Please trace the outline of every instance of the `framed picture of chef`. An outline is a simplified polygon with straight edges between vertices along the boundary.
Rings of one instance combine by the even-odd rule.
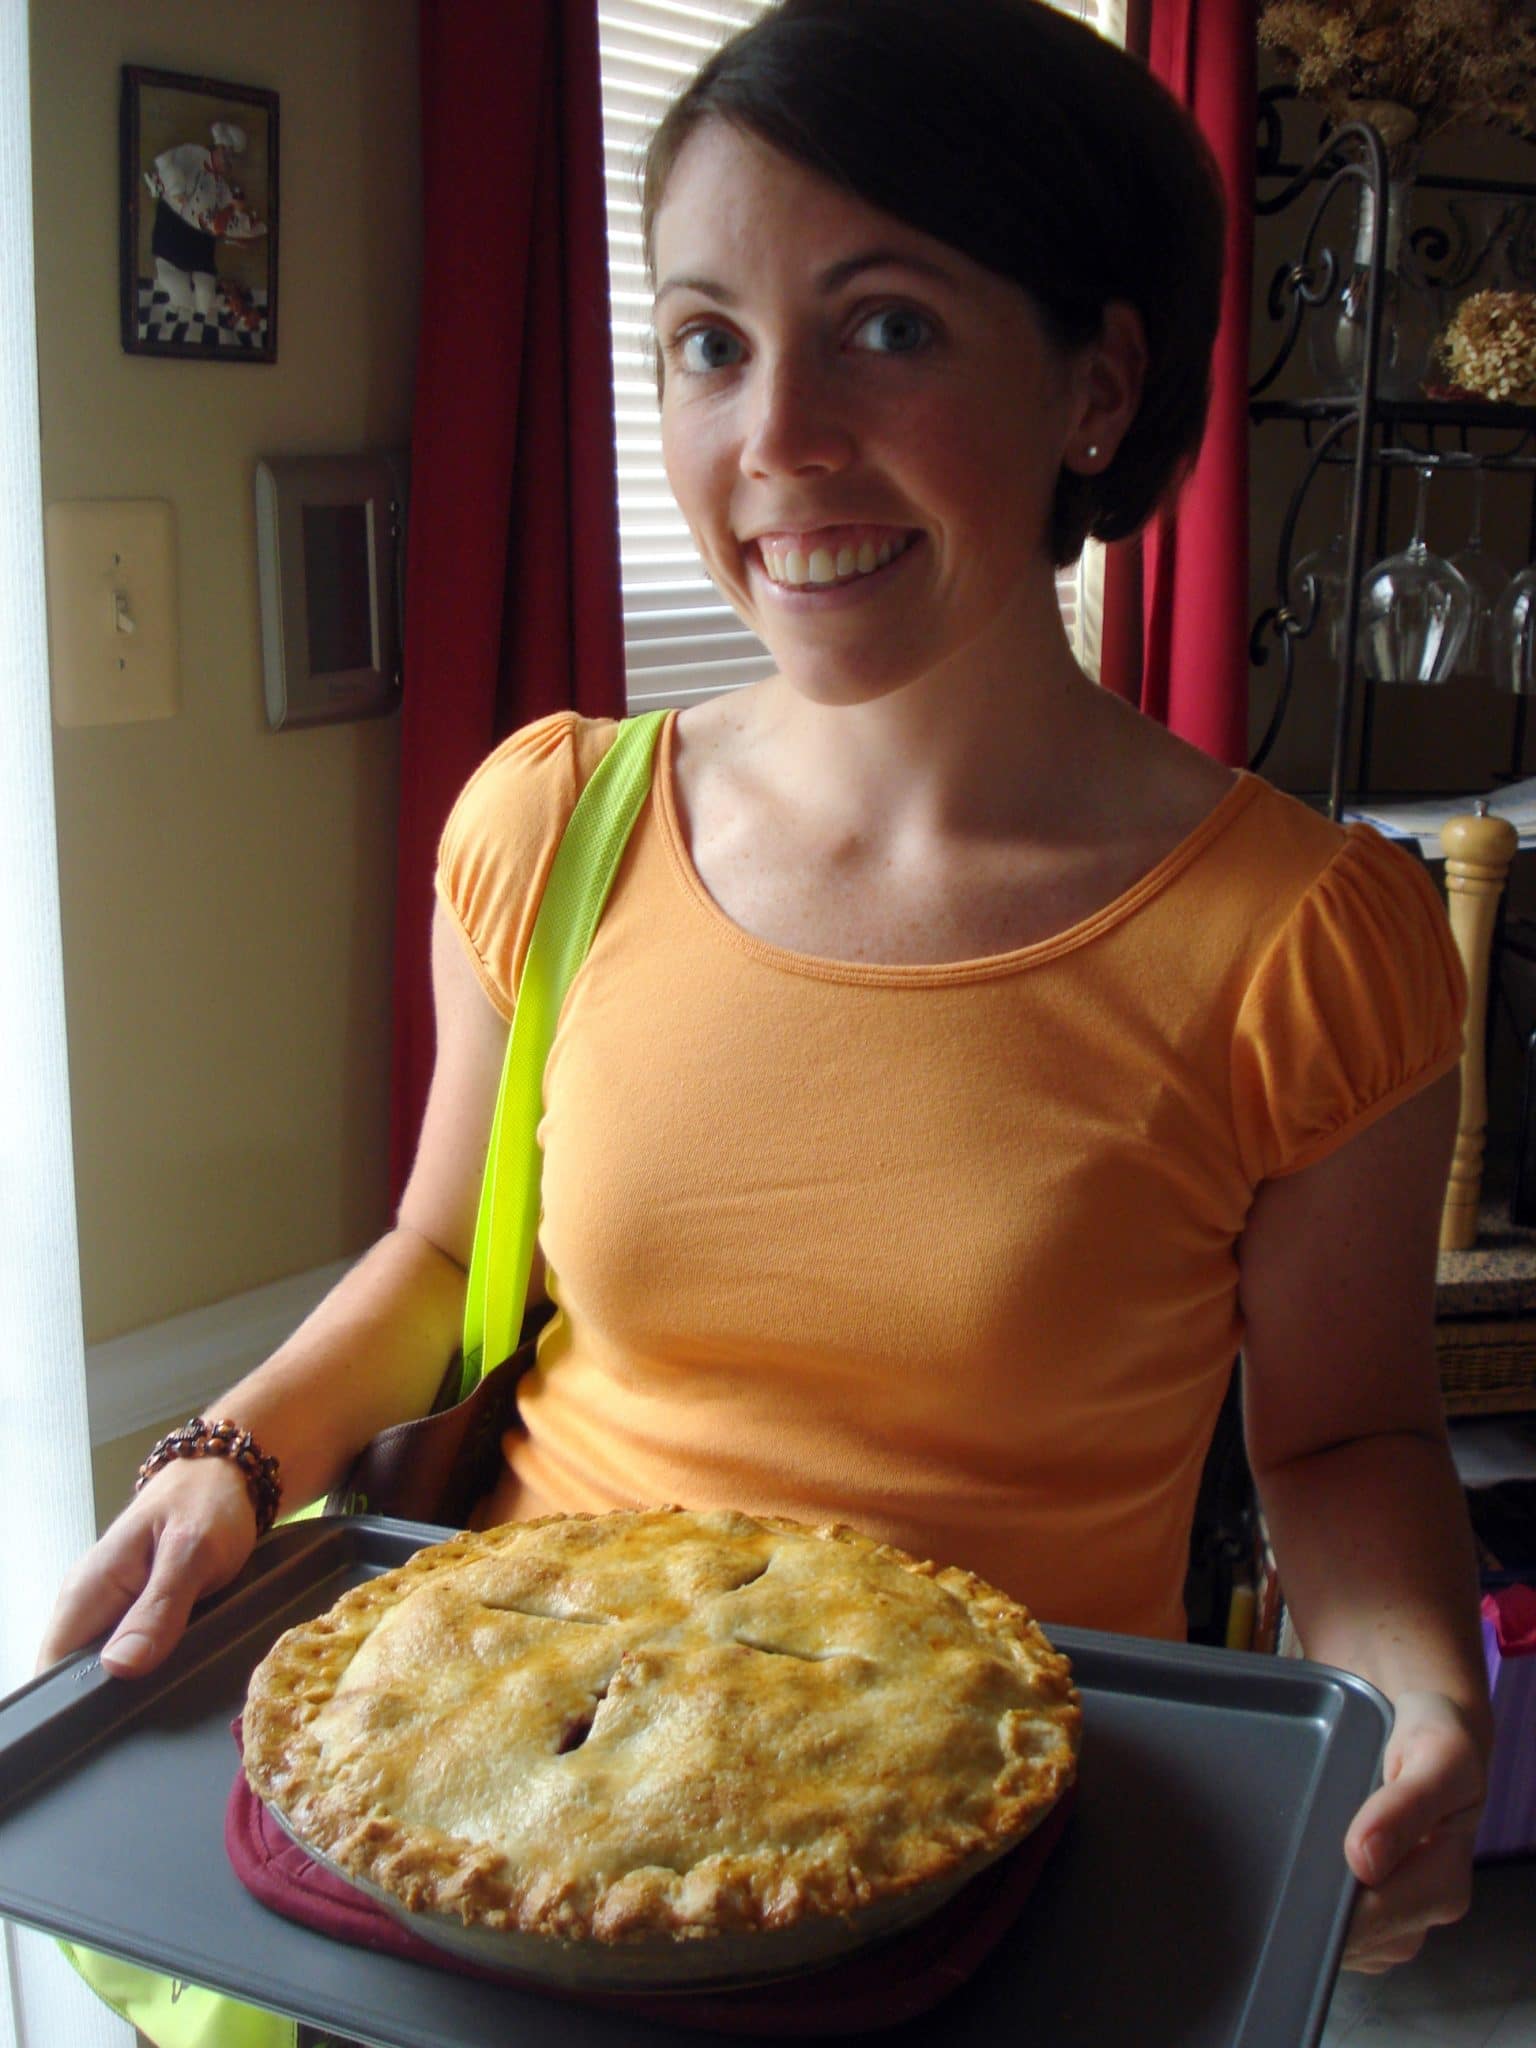
[[[222,362],[274,362],[277,357],[278,265],[278,95],[273,92],[135,66],[122,67],[121,314],[123,347],[127,352]]]

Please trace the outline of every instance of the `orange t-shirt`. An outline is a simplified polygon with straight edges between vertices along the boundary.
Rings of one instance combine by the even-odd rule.
[[[1461,1051],[1462,972],[1438,895],[1422,867],[1363,826],[1342,830],[1250,774],[1241,776],[1199,828],[1126,893],[1065,933],[1007,954],[958,964],[881,966],[809,958],[749,937],[715,906],[692,867],[674,798],[670,720],[661,737],[653,789],[560,1022],[545,1077],[543,1243],[559,1313],[544,1334],[486,1520],[664,1502],[843,1519],[909,1550],[977,1570],[1051,1622],[1179,1638],[1192,1508],[1211,1430],[1242,1338],[1236,1246],[1258,1182],[1306,1166],[1456,1063]],[[472,777],[444,830],[437,881],[496,1009],[509,1016],[540,889],[572,805],[615,728],[562,713],[514,734]]]

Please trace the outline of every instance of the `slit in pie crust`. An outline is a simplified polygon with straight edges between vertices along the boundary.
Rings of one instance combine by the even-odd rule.
[[[521,1969],[558,1950],[561,1974],[621,1983],[754,1978],[812,1966],[928,1913],[1036,1827],[1074,1780],[1081,1715],[1068,1664],[1018,1603],[962,1569],[936,1567],[837,1524],[815,1528],[781,1518],[662,1509],[559,1517],[457,1535],[347,1593],[325,1614],[286,1632],[253,1673],[244,1716],[244,1765],[253,1790],[306,1849],[446,1946]]]

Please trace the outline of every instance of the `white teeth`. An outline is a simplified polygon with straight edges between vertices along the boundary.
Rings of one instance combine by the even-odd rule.
[[[856,549],[844,544],[835,554],[827,547],[816,547],[808,555],[798,548],[783,549],[766,543],[761,546],[761,558],[770,580],[777,584],[795,587],[824,586],[872,573],[876,568],[885,566],[907,549],[912,535],[876,544],[866,540]]]

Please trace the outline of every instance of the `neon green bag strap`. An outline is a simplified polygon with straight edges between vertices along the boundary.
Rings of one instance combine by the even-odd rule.
[[[651,788],[654,752],[664,711],[627,719],[577,801],[551,866],[523,967],[490,1134],[475,1231],[464,1315],[460,1400],[468,1396],[485,1371],[511,1354],[519,1340],[541,1210],[542,1153],[535,1137],[542,1112],[544,1069],[565,996],[588,951],[634,824]]]
[[[300,2029],[296,2021],[268,2009],[250,2006],[208,1988],[150,1970],[60,1939],[56,1944],[96,1996],[136,2029],[138,2038],[159,2048],[296,2048]]]

